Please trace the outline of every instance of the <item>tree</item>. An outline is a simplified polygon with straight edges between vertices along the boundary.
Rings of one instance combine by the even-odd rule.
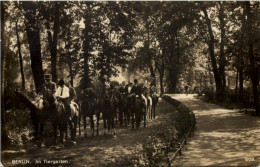
[[[16,29],[17,43],[19,58],[20,68],[21,74],[22,84],[22,88],[25,89],[25,80],[24,73],[23,64],[23,60],[21,50],[21,45],[19,37],[18,28],[18,21],[15,22],[16,26]]]
[[[259,67],[257,67],[257,55],[254,54],[253,28],[254,23],[252,11],[251,2],[245,2],[245,7],[244,7],[247,17],[247,34],[246,32],[248,43],[247,42],[248,48],[248,57],[250,61],[250,76],[252,84],[253,95],[254,99],[254,106],[256,114],[256,115],[260,115],[259,98],[259,87],[258,89],[259,83]]]
[[[49,48],[51,56],[51,70],[52,80],[53,82],[57,82],[57,67],[56,69],[57,63],[57,53],[58,39],[58,35],[60,31],[60,26],[61,8],[60,6],[62,5],[61,2],[55,2],[49,3],[47,2],[38,3],[40,4],[40,11],[42,15],[45,25],[47,29],[48,40]],[[51,28],[51,24],[53,21],[53,25]]]
[[[224,61],[223,48],[221,50],[220,63],[218,67],[217,62],[215,51],[215,41],[216,41],[213,33],[211,20],[210,19],[208,15],[207,8],[205,5],[202,5],[202,11],[204,14],[206,24],[208,29],[209,39],[207,39],[207,44],[208,44],[211,61],[216,87],[216,97],[218,101],[223,101],[224,93],[224,88],[225,90],[223,83],[226,83],[222,81],[225,79],[224,78],[223,76],[225,65]],[[222,18],[223,16],[223,10],[220,15]],[[220,33],[222,33],[221,35],[223,38],[223,31]],[[223,20],[223,18],[219,19],[222,20]],[[223,26],[223,23],[220,25]],[[223,47],[222,45],[221,47]]]
[[[31,66],[33,74],[34,81],[36,89],[37,94],[38,93],[42,90],[42,86],[44,82],[44,78],[42,64],[41,51],[41,47],[39,30],[36,17],[36,6],[35,2],[22,2],[22,5],[25,12],[25,16],[26,20],[25,24],[26,28],[28,42],[29,44],[31,60]]]

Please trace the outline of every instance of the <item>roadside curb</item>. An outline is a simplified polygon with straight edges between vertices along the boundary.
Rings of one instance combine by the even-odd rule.
[[[180,112],[186,116],[190,117],[191,121],[191,124],[188,129],[189,129],[184,135],[184,137],[182,138],[180,143],[178,143],[177,150],[173,153],[168,153],[167,163],[169,167],[171,166],[171,164],[175,158],[179,155],[181,156],[182,154],[182,150],[183,146],[187,144],[187,138],[192,136],[191,135],[191,134],[194,130],[196,123],[196,118],[194,112],[185,105],[179,101],[167,95],[164,95],[162,98],[168,102],[176,107],[177,107],[178,112]]]

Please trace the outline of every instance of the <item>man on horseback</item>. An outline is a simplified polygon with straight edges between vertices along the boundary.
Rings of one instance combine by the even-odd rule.
[[[145,104],[146,106],[146,99],[143,94],[144,92],[143,93],[144,89],[138,84],[138,80],[136,79],[134,79],[134,85],[131,90],[131,94],[134,94],[137,99],[141,99],[144,106]]]
[[[156,96],[157,90],[154,84],[151,84],[150,91],[150,93],[151,97]]]
[[[136,97],[140,98],[142,93],[142,90],[138,83],[138,80],[136,79],[134,79],[134,86],[132,88],[130,93],[135,95]]]
[[[46,90],[50,90],[52,94],[55,94],[56,90],[56,84],[55,83],[51,81],[51,77],[48,73],[46,76],[45,74],[45,83],[43,85],[43,89],[42,93]]]
[[[55,94],[56,98],[64,104],[65,109],[68,114],[69,117],[71,115],[70,102],[70,98],[69,89],[66,85],[65,87],[64,81],[65,80],[61,79],[58,84],[59,86]]]
[[[127,88],[125,82],[126,81],[123,81],[119,88],[119,90],[120,94],[125,95],[127,94]]]

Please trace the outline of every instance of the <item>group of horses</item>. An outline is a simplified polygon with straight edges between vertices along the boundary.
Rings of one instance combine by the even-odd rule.
[[[76,136],[77,124],[79,128],[79,135],[81,135],[81,117],[83,120],[85,137],[87,137],[87,117],[89,117],[92,135],[93,137],[95,131],[94,116],[96,116],[96,134],[99,135],[99,122],[102,117],[103,121],[103,124],[105,132],[111,133],[112,136],[116,137],[115,125],[118,120],[121,126],[129,126],[131,121],[132,130],[140,128],[141,122],[144,121],[144,128],[146,125],[146,121],[149,120],[155,119],[155,109],[158,102],[158,97],[155,95],[146,99],[145,103],[142,99],[130,94],[126,95],[120,94],[116,96],[112,96],[106,95],[102,98],[91,98],[87,96],[83,98],[78,98],[76,102],[72,102],[70,106],[71,110],[70,114],[66,113],[63,103],[58,100],[50,91],[46,90],[43,95],[44,98],[36,97],[38,98],[32,100],[26,93],[20,90],[16,90],[15,95],[15,106],[19,108],[27,108],[30,110],[30,114],[34,129],[35,130],[34,137],[39,147],[44,146],[44,140],[43,131],[46,121],[50,120],[53,128],[54,144],[58,145],[57,131],[59,128],[60,139],[59,143],[64,146],[64,135],[66,134],[67,139],[67,127],[69,124],[71,142],[76,145]]]

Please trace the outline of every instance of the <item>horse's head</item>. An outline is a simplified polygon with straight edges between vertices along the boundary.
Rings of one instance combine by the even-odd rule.
[[[17,89],[14,91],[14,95],[12,99],[11,98],[13,107],[21,109],[26,108],[32,109],[35,110],[37,109],[37,107],[35,104],[34,105],[32,101],[33,101],[27,94],[23,92],[19,89]]]

